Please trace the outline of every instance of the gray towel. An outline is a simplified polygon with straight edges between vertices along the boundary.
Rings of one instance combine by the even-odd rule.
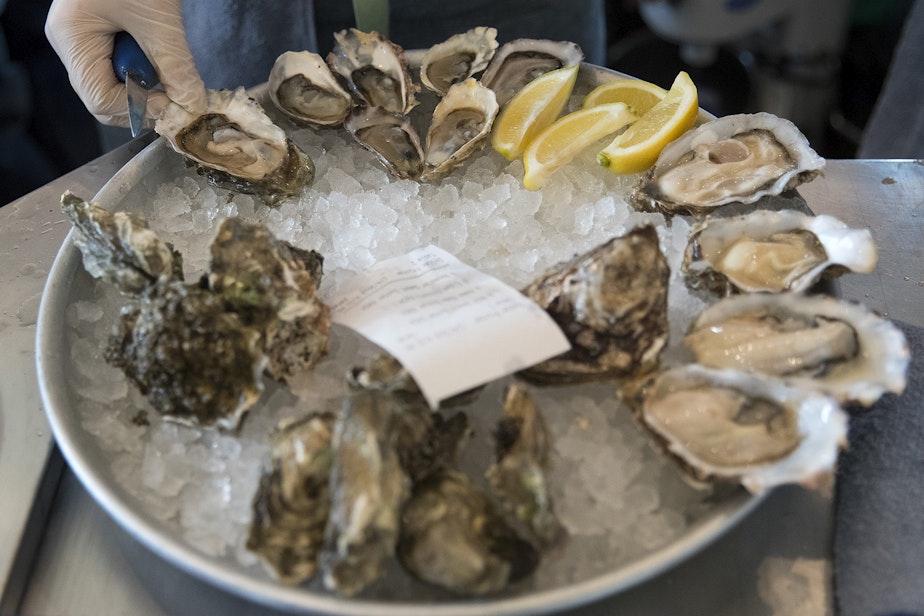
[[[907,336],[911,354],[907,387],[901,396],[887,394],[869,410],[855,412],[851,418],[849,437],[850,447],[840,458],[835,499],[834,576],[835,597],[838,613],[844,616],[924,614],[924,329],[897,322]]]

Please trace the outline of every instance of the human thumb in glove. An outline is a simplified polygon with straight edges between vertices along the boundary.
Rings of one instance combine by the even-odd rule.
[[[164,90],[153,90],[149,93],[145,123],[149,125],[172,100],[194,114],[205,110],[205,88],[196,68],[187,42],[183,25],[181,0],[54,0],[49,11],[45,27],[46,36],[67,69],[72,86],[88,110],[104,125],[129,126],[126,89],[113,70],[111,57],[116,32],[126,31],[135,39],[156,70]]]

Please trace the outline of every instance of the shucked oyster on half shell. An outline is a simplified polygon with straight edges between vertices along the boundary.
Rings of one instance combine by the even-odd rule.
[[[697,365],[689,365],[652,375],[623,389],[621,395],[632,408],[639,423],[653,435],[656,443],[677,461],[692,483],[697,485],[712,480],[739,481],[751,492],[758,493],[782,483],[800,483],[811,485],[834,468],[840,448],[846,444],[847,416],[834,399],[818,392],[789,385],[778,379],[731,370],[713,370]]]
[[[392,113],[406,114],[419,103],[415,97],[420,88],[413,83],[408,67],[403,48],[387,39],[377,32],[364,32],[352,28],[334,33],[335,45],[327,57],[327,62],[333,72],[341,76],[356,99],[363,104],[373,107],[382,107]]]
[[[664,212],[668,214],[705,214],[720,206],[736,202],[750,204],[767,195],[778,195],[823,173],[826,161],[810,147],[807,139],[792,122],[768,113],[763,113],[730,115],[713,120],[689,131],[665,147],[653,167],[643,177],[633,193],[633,201],[640,209]]]
[[[565,41],[556,41],[541,39],[516,39],[502,45],[491,60],[481,78],[483,84],[496,92],[498,105],[503,106],[526,84],[543,74],[557,69],[578,64],[584,59],[584,53],[576,43]]]
[[[192,114],[174,102],[168,105],[156,123],[155,130],[167,139],[173,149],[200,165],[212,184],[244,192],[275,198],[297,194],[313,180],[315,171],[313,162],[283,131],[268,118],[260,105],[248,95],[242,87],[235,90],[207,90],[207,109],[200,115]]]
[[[373,153],[386,169],[397,178],[418,180],[423,170],[423,161],[424,155],[419,136],[413,126],[409,117],[403,114],[391,112],[382,107],[365,107],[361,106],[354,109],[344,121],[344,126],[363,147]]]
[[[571,350],[522,371],[521,376],[534,381],[558,383],[624,377],[650,370],[656,365],[668,338],[667,296],[670,271],[666,259],[660,249],[657,232],[651,225],[635,229],[569,261],[553,267],[524,289],[523,293],[535,301],[549,313],[565,334],[572,346]]]
[[[726,295],[734,291],[749,292],[805,291],[823,276],[830,277],[849,271],[867,273],[873,270],[877,261],[877,249],[867,229],[850,229],[842,222],[828,215],[810,216],[792,210],[774,211],[758,210],[741,216],[729,218],[708,218],[693,226],[681,266],[690,285],[696,288],[704,287]]]
[[[421,61],[420,78],[424,86],[442,96],[446,94],[451,86],[461,82],[485,69],[497,50],[496,29],[491,27],[476,27],[466,32],[454,35],[445,41],[434,45],[426,51]]]
[[[328,126],[340,125],[354,105],[352,96],[341,86],[322,57],[318,54],[307,51],[296,52],[290,51],[280,55],[275,62],[268,79],[267,89],[272,102],[286,115],[299,122]]]
[[[895,325],[861,305],[824,296],[760,293],[727,297],[705,309],[692,323],[683,343],[695,354],[697,362],[708,367],[749,371],[776,376],[826,392],[841,402],[856,402],[869,406],[886,392],[902,393],[905,385],[910,353],[904,335]]]

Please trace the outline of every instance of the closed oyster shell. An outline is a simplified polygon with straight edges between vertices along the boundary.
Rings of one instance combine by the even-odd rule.
[[[885,391],[900,393],[905,387],[909,353],[904,335],[895,325],[861,305],[824,296],[761,293],[727,297],[707,308],[693,321],[683,343],[694,352],[698,363],[714,368],[750,371],[783,377],[804,387],[820,389],[842,402],[856,402],[871,406]]]
[[[339,83],[322,57],[318,54],[307,51],[296,52],[290,51],[280,55],[275,62],[268,79],[267,89],[272,102],[289,117],[299,122],[327,126],[333,126],[341,124],[354,105],[353,98]]]
[[[877,261],[877,249],[867,229],[850,229],[842,222],[828,215],[812,216],[790,210],[772,211],[759,210],[741,216],[729,218],[710,218],[693,225],[681,268],[694,288],[704,287],[723,294],[734,292],[760,292],[805,291],[823,276],[830,277],[849,271],[867,273],[873,270]]]
[[[699,485],[713,480],[738,481],[754,494],[784,483],[816,484],[833,470],[840,449],[846,444],[847,416],[834,399],[821,393],[788,385],[781,380],[732,370],[711,370],[695,364],[665,371],[628,386],[620,393],[634,411],[637,421],[654,436],[658,445],[678,463],[692,484]]]
[[[665,147],[653,167],[644,175],[633,193],[633,201],[639,209],[663,212],[667,214],[705,214],[720,206],[737,202],[749,204],[769,195],[778,195],[824,173],[825,161],[810,147],[806,138],[791,121],[768,113],[725,115],[689,131]]]
[[[578,64],[583,60],[584,55],[581,49],[576,43],[565,41],[556,41],[541,39],[516,39],[501,46],[492,59],[481,78],[483,84],[495,91],[498,104],[503,107],[521,88],[541,75],[550,71]]]
[[[489,27],[476,27],[464,33],[457,34],[444,41],[433,46],[426,51],[421,61],[420,78],[424,86],[442,96],[446,94],[452,85],[462,82],[485,69],[497,50],[496,29]]]
[[[200,115],[192,114],[176,103],[169,104],[155,124],[155,130],[166,138],[173,149],[198,164],[211,183],[242,192],[266,196],[271,202],[278,197],[296,195],[313,180],[315,171],[313,162],[283,131],[268,118],[260,105],[248,95],[242,87],[235,90],[207,90],[207,109]]]
[[[556,265],[522,291],[547,311],[566,335],[572,346],[571,350],[520,372],[525,379],[543,382],[569,382],[624,377],[650,370],[655,366],[668,338],[667,304],[669,267],[660,247],[657,233],[651,225],[635,229],[567,262]]]

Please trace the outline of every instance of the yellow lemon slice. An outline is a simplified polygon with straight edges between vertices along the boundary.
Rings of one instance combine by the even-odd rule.
[[[573,112],[560,118],[536,136],[529,144],[523,154],[523,160],[525,169],[524,185],[527,189],[536,190],[540,188],[549,176],[569,162],[584,149],[601,139],[623,128],[637,119],[625,103],[608,103]]]
[[[668,91],[652,83],[636,79],[620,78],[600,85],[585,96],[581,108],[587,108],[602,104],[620,102],[625,103],[635,115],[640,116],[646,113],[666,95]]]
[[[518,158],[535,135],[553,123],[562,111],[570,98],[579,69],[579,64],[548,72],[538,77],[519,90],[502,110],[494,125],[492,136],[492,147],[510,161]]]
[[[627,174],[641,172],[653,165],[665,145],[677,138],[693,126],[698,114],[698,100],[696,87],[686,72],[680,72],[675,79],[667,95],[614,140],[597,155],[598,163],[617,173]]]

